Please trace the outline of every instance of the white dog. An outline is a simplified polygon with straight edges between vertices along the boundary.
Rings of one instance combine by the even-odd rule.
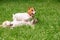
[[[19,13],[13,14],[13,20],[16,21],[27,21],[33,17],[35,13],[35,12],[34,8],[29,8],[27,13]]]

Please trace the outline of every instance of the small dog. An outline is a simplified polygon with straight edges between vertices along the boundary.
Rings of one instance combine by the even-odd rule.
[[[13,14],[13,20],[18,21],[27,21],[31,19],[31,17],[32,19],[35,13],[35,11],[33,7],[31,8],[29,8],[27,13],[19,13]]]
[[[0,25],[0,26],[5,27],[7,27],[11,25],[11,22],[9,21],[5,21],[1,24],[3,25]]]

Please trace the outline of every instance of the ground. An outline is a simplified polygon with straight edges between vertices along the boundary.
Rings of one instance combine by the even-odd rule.
[[[12,21],[12,14],[19,12],[27,12],[28,8],[30,7],[34,7],[36,11],[35,18],[38,18],[38,23],[35,24],[35,29],[33,29],[29,26],[26,26],[16,27],[13,29],[0,27],[0,40],[60,40],[60,1],[58,0],[39,0],[41,1],[37,0],[29,0],[31,1],[25,0],[0,0],[0,25],[3,21],[7,20]]]

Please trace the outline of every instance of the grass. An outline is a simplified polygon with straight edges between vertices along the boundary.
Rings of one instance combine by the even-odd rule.
[[[56,1],[52,0],[54,1],[50,0],[51,1],[47,0],[42,0],[38,1],[34,0],[36,1],[32,0],[34,1],[29,0],[31,1],[26,0],[28,1],[23,0],[25,1],[21,0],[16,0],[18,1],[14,0],[10,0],[12,1],[8,0],[7,1],[5,0],[0,0],[0,25],[3,21],[8,20],[12,21],[12,15],[13,13],[22,12],[26,12],[29,6],[30,7],[34,7],[36,11],[35,17],[38,18],[39,22],[35,25],[35,29],[33,29],[29,26],[15,27],[14,29],[6,28],[2,28],[1,26],[0,31],[0,40],[60,40],[60,4],[59,0],[54,0]]]

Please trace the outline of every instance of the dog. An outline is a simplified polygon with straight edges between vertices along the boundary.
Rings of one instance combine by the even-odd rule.
[[[11,25],[11,22],[9,21],[5,21],[1,24],[3,25],[0,25],[0,28],[2,26],[3,27],[7,27]]]
[[[27,21],[31,19],[31,17],[32,19],[35,13],[35,11],[33,7],[32,7],[28,9],[28,12],[24,13],[19,13],[13,14],[13,20],[16,21]]]

